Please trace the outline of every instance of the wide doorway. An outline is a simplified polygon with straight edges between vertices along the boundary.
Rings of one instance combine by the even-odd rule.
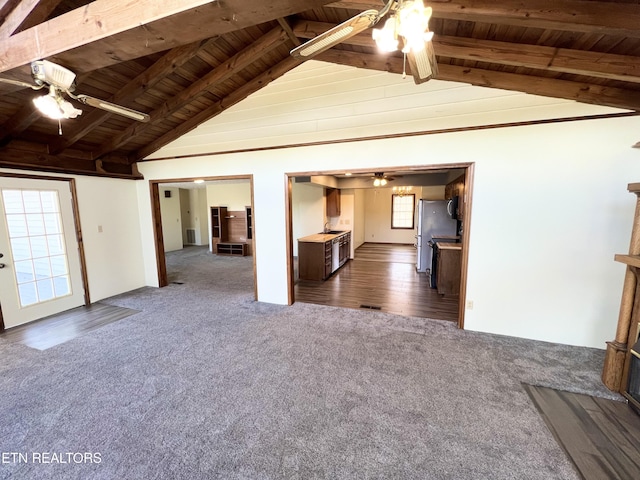
[[[0,299],[3,328],[9,328],[77,307],[85,304],[85,291],[70,182],[27,178],[0,177],[0,268]]]
[[[397,167],[393,169],[318,172],[289,174],[289,198],[290,303],[302,302],[361,309],[455,322],[463,329],[473,174],[473,163],[417,167]]]

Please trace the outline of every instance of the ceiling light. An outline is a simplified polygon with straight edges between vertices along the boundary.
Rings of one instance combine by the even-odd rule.
[[[421,78],[429,74],[432,70],[427,54],[423,53],[427,42],[433,39],[433,32],[429,31],[428,23],[432,13],[432,8],[424,6],[423,0],[399,0],[394,14],[385,23],[383,29],[373,29],[372,35],[379,49],[386,52],[396,51],[399,47],[399,36],[403,39],[402,53],[413,54],[416,58]]]
[[[200,184],[204,183],[204,180],[202,179],[198,179],[194,180],[195,185],[196,184]]]
[[[48,94],[34,98],[33,101],[38,110],[44,115],[49,118],[58,120],[63,119],[74,118],[82,114],[82,110],[76,109],[71,103],[67,101],[58,93],[53,85],[52,85]]]
[[[351,176],[353,174],[349,172],[347,172],[343,175],[347,176]]]

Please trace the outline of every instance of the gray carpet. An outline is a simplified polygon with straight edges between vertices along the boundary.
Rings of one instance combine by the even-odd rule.
[[[105,301],[141,312],[44,352],[0,340],[0,453],[24,453],[28,461],[0,462],[0,478],[41,479],[572,479],[579,478],[522,387],[524,383],[618,399],[600,384],[603,351],[456,330],[450,322],[400,317],[370,310],[362,311],[302,304],[289,307],[253,302],[251,257],[214,257],[194,248],[167,256],[171,285],[163,289],[144,288]],[[78,452],[98,453],[100,463],[73,463]],[[69,463],[42,463],[54,455]]]

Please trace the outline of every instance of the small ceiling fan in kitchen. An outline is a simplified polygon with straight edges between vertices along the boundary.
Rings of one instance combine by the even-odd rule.
[[[34,84],[0,77],[0,82],[38,90],[46,88],[49,93],[32,99],[35,105],[46,117],[58,120],[74,118],[82,114],[82,110],[75,108],[70,102],[65,99],[65,95],[78,102],[138,121],[147,122],[150,117],[145,113],[83,94],[74,95],[76,74],[66,68],[46,60],[31,61],[31,72]]]
[[[411,73],[416,84],[424,83],[438,74],[437,61],[431,40],[434,34],[429,30],[428,23],[432,13],[432,8],[424,6],[423,0],[389,0],[380,11],[372,9],[364,11],[331,29],[295,48],[290,52],[292,56],[304,60],[310,59],[319,54],[375,25],[384,17],[389,16],[381,29],[373,29],[372,36],[379,49],[385,52],[392,52],[400,49],[403,54],[405,63],[409,63]]]
[[[372,178],[373,178],[373,184],[375,187],[384,186],[389,182],[395,180],[395,177],[389,176],[387,175],[383,172],[375,172]]]

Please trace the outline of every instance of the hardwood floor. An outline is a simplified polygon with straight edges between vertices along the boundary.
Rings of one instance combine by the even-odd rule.
[[[80,307],[27,324],[11,328],[0,333],[0,338],[13,343],[20,343],[39,350],[44,350],[68,341],[108,324],[125,318],[139,312],[136,310],[105,304],[98,302],[91,305]]]
[[[295,286],[295,301],[352,308],[370,308],[396,314],[452,321],[457,322],[459,296],[442,296],[429,286],[427,274],[415,272],[416,249],[412,246],[406,245],[365,243],[355,251],[355,258],[347,263],[335,274],[324,282],[304,281],[298,280]]]
[[[618,479],[622,480],[640,478],[640,416],[634,413],[627,404],[623,402],[528,385],[523,385],[549,428],[585,480]]]

